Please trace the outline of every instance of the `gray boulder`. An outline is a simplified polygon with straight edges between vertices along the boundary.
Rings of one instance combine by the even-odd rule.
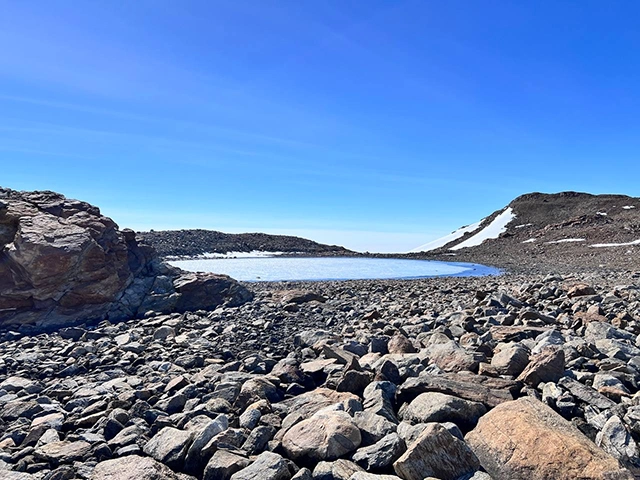
[[[462,399],[454,396],[436,392],[426,392],[418,396],[408,405],[402,408],[400,413],[403,419],[411,423],[452,422],[465,427],[471,427],[475,425],[478,419],[487,411],[485,406],[481,403]]]
[[[230,480],[289,480],[292,476],[286,461],[280,455],[270,452],[262,452],[252,464],[232,475]]]
[[[143,452],[173,469],[182,469],[188,449],[192,442],[194,436],[193,432],[184,431],[171,427],[165,427],[144,445]]]

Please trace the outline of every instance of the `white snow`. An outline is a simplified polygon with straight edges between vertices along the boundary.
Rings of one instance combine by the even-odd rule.
[[[516,225],[515,228],[517,228],[517,229],[526,227],[534,225],[531,223],[526,223],[528,224],[524,224]]]
[[[531,238],[529,239],[522,242],[523,243],[532,243],[536,241],[536,238]]]
[[[456,250],[479,245],[488,239],[495,239],[502,233],[506,231],[506,225],[516,217],[511,207],[507,207],[503,212],[496,216],[494,220],[487,226],[475,235],[450,249],[451,250]]]
[[[634,208],[636,207],[631,205],[628,205],[621,207],[626,210],[629,210]]]
[[[197,258],[212,259],[218,259],[241,258],[261,258],[272,257],[286,254],[283,252],[275,252],[259,251],[255,250],[250,252],[228,252],[224,254],[218,253],[204,253]]]
[[[553,241],[545,242],[547,244],[569,243],[574,242],[583,242],[587,239],[581,238],[570,238],[566,239],[562,239]]]
[[[466,233],[472,232],[478,229],[482,221],[463,227],[447,235],[432,241],[416,248],[407,253],[414,253],[425,252],[437,249],[457,239],[462,237]]]
[[[607,216],[608,214],[605,212],[596,212],[597,215],[603,216]]]
[[[598,244],[594,244],[590,246],[592,247],[600,248],[607,247],[625,246],[640,245],[640,239],[634,241],[623,243],[618,243]]]

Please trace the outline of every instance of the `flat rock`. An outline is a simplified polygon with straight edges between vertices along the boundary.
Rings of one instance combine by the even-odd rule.
[[[590,480],[621,479],[629,480],[633,478],[630,472],[620,467],[617,460],[599,448],[570,423],[541,402],[530,397],[525,397],[518,400],[501,404],[482,417],[475,429],[467,434],[465,439],[488,473],[496,480],[573,480],[577,479]]]
[[[62,441],[49,443],[37,448],[35,452],[36,457],[49,461],[60,463],[70,463],[74,461],[83,459],[91,450],[91,445],[84,441],[76,441],[72,442],[64,440],[66,441]]]
[[[480,375],[462,374],[432,375],[424,374],[417,377],[408,378],[398,389],[397,396],[398,402],[408,402],[418,394],[426,392],[438,392],[455,396],[461,398],[482,403],[489,408],[495,407],[501,403],[514,400],[514,396],[520,389],[521,384],[515,381],[488,377]]]
[[[562,387],[567,389],[571,394],[580,400],[599,409],[607,409],[615,407],[617,404],[612,400],[606,397],[593,388],[583,384],[569,377],[562,377],[558,383]]]
[[[115,459],[103,461],[97,464],[91,475],[91,480],[184,480],[185,477],[174,473],[171,469],[164,465],[149,457],[143,457],[136,455],[131,455]]]
[[[347,480],[403,480],[398,477],[394,475],[390,475],[376,474],[364,472],[356,472]]]

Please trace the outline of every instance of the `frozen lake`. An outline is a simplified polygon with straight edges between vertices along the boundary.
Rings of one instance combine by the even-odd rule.
[[[443,276],[473,276],[496,275],[500,273],[499,269],[476,264],[404,259],[359,258],[339,257],[265,257],[255,258],[201,259],[169,261],[170,264],[188,271],[212,272],[226,274],[240,281],[346,280],[367,279],[410,279]]]

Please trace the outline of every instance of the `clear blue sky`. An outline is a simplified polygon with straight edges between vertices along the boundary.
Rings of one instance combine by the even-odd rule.
[[[96,204],[123,227],[139,229],[195,228],[297,234],[321,241],[369,251],[404,251],[484,217],[524,192],[572,190],[640,196],[640,2],[631,1],[465,1],[291,0],[173,1],[154,0],[118,1],[0,0],[0,185],[20,190],[49,189]]]

